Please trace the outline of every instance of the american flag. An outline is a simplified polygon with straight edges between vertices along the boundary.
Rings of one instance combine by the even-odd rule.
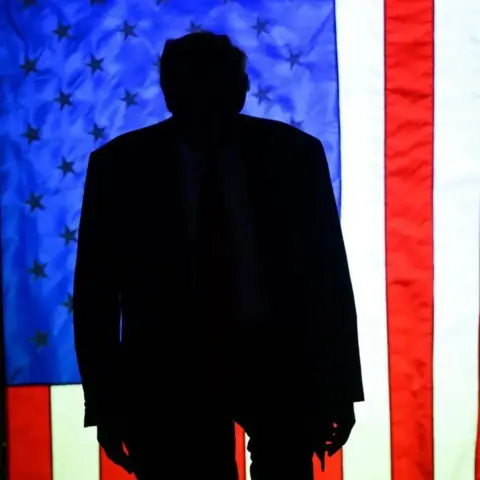
[[[151,124],[167,117],[158,81],[158,57],[166,40],[198,29],[226,33],[248,53],[252,89],[244,112],[285,121],[320,138],[325,146],[341,216],[357,302],[366,402],[357,406],[357,424],[346,448],[328,462],[323,475],[316,463],[316,480],[480,480],[480,454],[477,450],[479,299],[480,147],[480,2],[474,0],[136,0],[0,0],[0,144],[4,336],[6,363],[6,424],[9,480],[120,480],[128,478],[98,448],[95,429],[83,429],[83,399],[74,352],[72,329],[72,282],[79,215],[88,153],[121,133]],[[237,456],[241,480],[249,479],[244,433],[238,428]],[[198,465],[198,477],[209,475]],[[201,430],[191,432],[202,442]]]

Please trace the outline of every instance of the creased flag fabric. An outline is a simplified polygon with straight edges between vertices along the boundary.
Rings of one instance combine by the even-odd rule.
[[[94,149],[122,133],[160,121],[168,116],[159,87],[158,59],[166,39],[203,29],[228,34],[248,55],[252,88],[244,112],[284,121],[319,137],[325,146],[345,238],[356,298],[366,401],[357,406],[357,424],[345,449],[327,462],[327,471],[322,474],[316,462],[316,479],[337,480],[480,480],[480,455],[477,451],[480,281],[480,3],[476,0],[415,0],[140,0],[125,3],[117,0],[0,0],[0,168],[3,325],[7,383],[6,416],[8,480],[121,480],[128,477],[108,461],[97,445],[95,429],[83,429],[83,400],[73,346],[72,285],[79,216],[88,155]],[[249,459],[243,432],[237,428],[237,455],[241,480],[249,479]],[[208,460],[198,468],[198,477],[208,475]],[[193,426],[192,434],[202,441],[202,431]],[[138,235],[154,234],[154,218],[151,227]]]

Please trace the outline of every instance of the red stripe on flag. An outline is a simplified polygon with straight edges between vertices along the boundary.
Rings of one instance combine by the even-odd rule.
[[[314,480],[342,480],[343,476],[342,457],[342,452],[340,451],[335,455],[331,458],[327,456],[325,460],[325,472],[322,472],[320,462],[316,456],[314,458]]]
[[[386,197],[386,259],[391,423],[392,480],[433,480],[433,257],[433,19],[433,0],[385,0],[385,93],[386,163],[385,167]]]
[[[132,480],[132,476],[126,472],[120,467],[113,463],[106,455],[103,449],[99,447],[100,449],[100,480]]]
[[[52,480],[52,451],[50,401],[50,388],[46,386],[36,386],[34,387],[7,387],[6,392],[7,455],[8,480]]]
[[[245,434],[243,429],[237,424],[235,425],[236,445],[236,460],[238,472],[238,480],[246,480],[246,454],[245,456],[246,447]]]

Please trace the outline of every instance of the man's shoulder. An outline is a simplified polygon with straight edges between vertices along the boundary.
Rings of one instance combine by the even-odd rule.
[[[124,159],[128,159],[136,156],[140,151],[150,149],[153,142],[158,142],[161,137],[166,135],[166,131],[170,120],[165,120],[160,122],[144,127],[126,132],[113,138],[95,150],[91,154],[91,160],[97,163],[107,164],[120,162]]]
[[[274,141],[277,146],[281,148],[288,147],[313,147],[321,143],[319,139],[293,126],[282,121],[246,115],[241,115],[243,125],[245,126],[245,130],[248,135],[256,136],[260,139],[264,139],[269,142]]]

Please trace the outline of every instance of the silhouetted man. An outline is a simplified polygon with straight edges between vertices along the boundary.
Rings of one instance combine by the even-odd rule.
[[[98,427],[98,439],[109,457],[142,480],[157,478],[189,479],[201,470],[212,480],[236,479],[234,425],[236,420],[248,432],[252,480],[312,480],[312,455],[334,454],[347,440],[355,421],[353,404],[363,399],[354,299],[336,206],[322,142],[284,123],[240,115],[249,89],[245,55],[224,36],[198,32],[166,43],[161,62],[161,84],[172,119],[118,137],[92,153],[88,166],[80,226],[74,290],[74,322],[76,349],[85,395],[85,425]]]

